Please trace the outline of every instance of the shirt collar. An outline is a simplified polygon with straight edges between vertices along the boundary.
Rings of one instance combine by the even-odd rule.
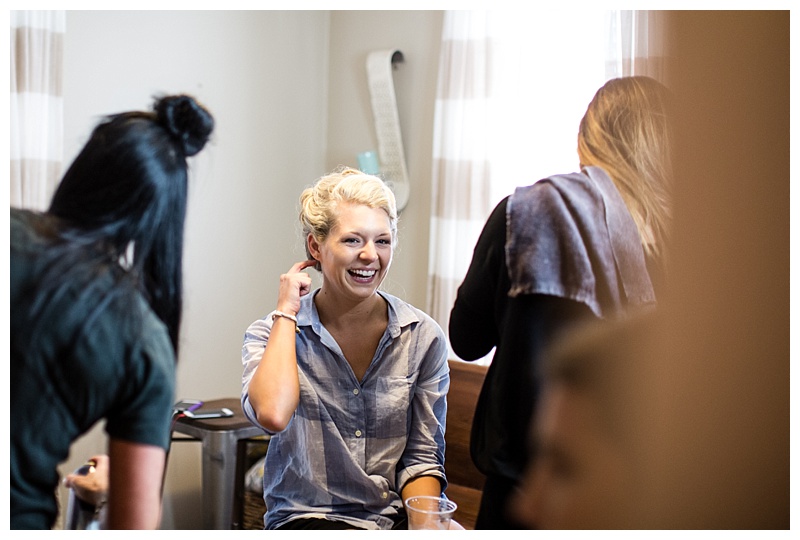
[[[382,291],[378,291],[378,294],[387,301],[389,308],[388,312],[389,318],[388,327],[390,334],[393,338],[398,336],[402,328],[420,321],[419,315],[416,312],[409,304],[398,298]],[[320,321],[318,312],[315,304],[313,300],[320,289],[316,289],[315,291],[301,298],[301,306],[297,315],[298,327],[310,326],[319,334]]]

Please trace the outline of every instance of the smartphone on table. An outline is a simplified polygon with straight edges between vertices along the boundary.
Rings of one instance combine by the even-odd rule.
[[[188,410],[182,411],[185,417],[193,419],[201,419],[224,418],[231,417],[235,414],[231,409],[223,407],[223,408]]]

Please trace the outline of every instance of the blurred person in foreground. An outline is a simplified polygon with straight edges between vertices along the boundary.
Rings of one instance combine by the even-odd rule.
[[[755,530],[748,537],[783,538],[791,525],[790,261],[790,15],[788,11],[671,12],[667,35],[676,60],[669,84],[675,100],[675,215],[670,248],[669,279],[657,310],[623,322],[597,325],[571,334],[547,357],[542,404],[535,426],[537,459],[532,463],[515,507],[515,516],[526,524],[558,529]]]
[[[596,92],[581,122],[578,134],[579,173],[552,176],[518,189],[495,207],[478,239],[467,275],[459,288],[449,321],[449,336],[454,352],[464,360],[477,360],[496,348],[477,404],[471,436],[471,455],[478,469],[487,476],[476,525],[478,529],[524,528],[523,524],[508,515],[508,504],[528,463],[528,427],[536,409],[540,384],[537,371],[542,353],[558,336],[582,320],[621,318],[629,309],[654,305],[662,277],[664,246],[669,228],[671,172],[670,151],[669,96],[665,87],[652,78],[638,76],[612,79]]]
[[[108,116],[97,127],[62,179],[46,213],[11,208],[11,268],[10,468],[12,529],[48,529],[54,526],[59,509],[55,491],[59,482],[57,467],[68,457],[72,443],[103,419],[109,438],[107,528],[156,529],[160,525],[162,480],[169,441],[182,304],[182,252],[188,185],[187,158],[198,153],[207,143],[215,123],[209,112],[189,95],[158,97],[151,111],[133,111]]]
[[[637,479],[643,475],[646,459],[636,441],[636,425],[645,420],[643,404],[648,397],[644,394],[642,360],[643,345],[651,335],[654,311],[633,315],[624,321],[601,321],[578,326],[559,340],[543,355],[541,367],[542,391],[532,426],[531,448],[536,457],[527,470],[516,496],[511,498],[509,506],[519,521],[527,526],[548,529],[605,529],[638,528],[634,503],[644,495],[638,489]]]

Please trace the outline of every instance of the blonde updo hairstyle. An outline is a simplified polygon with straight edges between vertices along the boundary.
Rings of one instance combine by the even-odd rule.
[[[666,87],[654,79],[643,76],[632,76],[609,80],[595,95],[581,121],[578,138],[578,151],[581,167],[598,166],[608,174],[619,191],[636,224],[645,252],[658,258],[662,257],[668,233],[671,214],[671,193],[672,177],[669,95]]]
[[[366,174],[356,169],[345,167],[319,178],[313,186],[304,190],[300,197],[300,219],[306,252],[309,259],[313,259],[308,246],[308,237],[310,233],[319,244],[323,243],[337,223],[339,204],[346,203],[383,209],[389,217],[393,247],[396,243],[397,231],[397,212],[394,194],[382,179],[376,176]],[[319,261],[314,268],[321,270]]]

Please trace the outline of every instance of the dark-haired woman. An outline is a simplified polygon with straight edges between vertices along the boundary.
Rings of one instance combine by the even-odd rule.
[[[109,116],[93,130],[92,136],[66,172],[46,213],[11,208],[10,291],[11,485],[10,520],[12,529],[52,529],[59,511],[55,492],[59,482],[57,466],[68,457],[71,443],[102,419],[109,438],[110,480],[105,527],[155,530],[160,525],[161,485],[168,444],[182,301],[182,250],[188,183],[187,158],[199,152],[209,139],[214,123],[211,114],[192,97],[180,95],[157,98],[152,112],[130,112]]]

